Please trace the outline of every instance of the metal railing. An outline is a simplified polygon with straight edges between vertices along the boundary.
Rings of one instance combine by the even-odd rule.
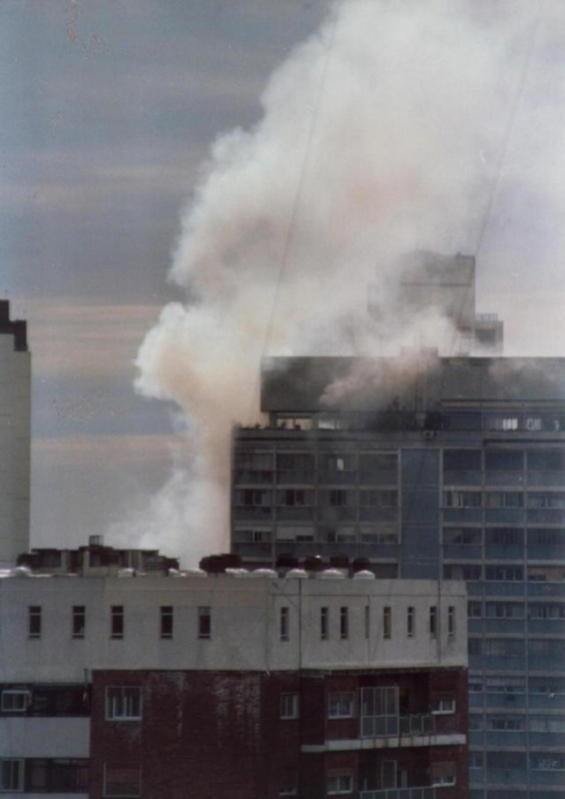
[[[424,787],[400,788],[393,789],[363,790],[359,792],[359,799],[436,799],[436,791],[435,787],[429,786]]]
[[[434,730],[434,717],[430,714],[411,714],[413,715],[393,716],[361,716],[361,737],[365,738],[388,737],[411,735],[415,736],[432,734]]]

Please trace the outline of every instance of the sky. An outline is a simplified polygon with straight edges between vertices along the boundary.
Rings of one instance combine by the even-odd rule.
[[[560,0],[341,0],[81,0],[1,0],[0,13],[1,296],[11,301],[12,318],[26,318],[33,357],[32,546],[78,546],[97,533],[109,542],[157,546],[187,561],[227,546],[226,488],[230,424],[257,420],[257,365],[262,354],[342,352],[353,323],[361,354],[380,352],[356,318],[370,280],[389,279],[394,255],[420,247],[476,255],[478,311],[497,311],[506,323],[506,354],[563,355],[565,163],[565,8]]]

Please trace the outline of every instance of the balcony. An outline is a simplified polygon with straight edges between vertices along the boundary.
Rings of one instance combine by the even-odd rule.
[[[359,792],[359,799],[436,799],[436,788],[431,786],[423,787],[401,788],[390,789],[368,790],[363,790]]]
[[[366,738],[412,736],[428,735],[434,733],[434,717],[430,714],[415,714],[403,716],[363,716],[361,719],[361,737]]]

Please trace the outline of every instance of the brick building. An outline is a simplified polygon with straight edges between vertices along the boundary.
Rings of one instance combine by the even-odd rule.
[[[84,577],[20,570],[0,581],[0,782],[3,795],[107,797],[249,799],[344,796],[366,799],[462,799],[467,796],[466,590],[459,581],[379,580],[363,570],[352,576],[336,569],[309,574],[300,570],[220,573],[165,571],[141,572],[106,564],[89,567]]]

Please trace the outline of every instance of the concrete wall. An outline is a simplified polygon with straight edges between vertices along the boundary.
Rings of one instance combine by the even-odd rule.
[[[29,501],[30,479],[30,425],[31,357],[29,352],[15,350],[13,334],[0,333],[0,368],[2,376],[0,380],[0,450],[2,454],[0,461],[0,569],[14,566],[17,555],[29,549]]]
[[[291,670],[299,668],[335,668],[423,666],[459,666],[467,664],[466,595],[464,583],[450,582],[388,580],[239,578],[223,575],[204,578],[72,578],[8,578],[0,581],[0,645],[5,656],[0,660],[0,682],[80,682],[85,679],[85,669],[136,669]],[[212,632],[209,641],[198,638],[198,606],[210,606],[212,615]],[[115,604],[124,607],[124,639],[110,638],[110,612]],[[174,607],[174,631],[172,639],[160,639],[160,606]],[[86,607],[86,631],[83,639],[72,638],[72,606]],[[41,606],[42,624],[40,637],[28,637],[28,606]],[[438,637],[430,636],[428,625],[429,606],[440,607]],[[329,639],[320,640],[320,607],[329,607]],[[416,625],[413,638],[406,635],[407,606],[416,607]],[[282,607],[288,608],[289,640],[280,640],[280,616]],[[383,607],[392,608],[392,636],[387,640],[383,632]],[[447,636],[447,607],[455,607],[456,635]],[[348,607],[348,638],[340,637],[340,608]],[[365,627],[365,606],[369,607],[368,638]]]

